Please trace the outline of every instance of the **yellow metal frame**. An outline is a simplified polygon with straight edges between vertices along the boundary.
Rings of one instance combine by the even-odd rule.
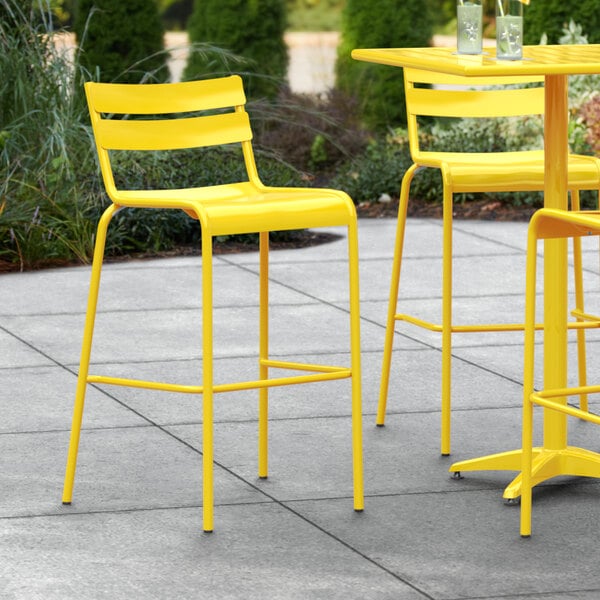
[[[522,76],[544,76],[544,207],[566,212],[569,171],[567,79],[569,75],[600,73],[600,45],[596,44],[563,46],[542,45],[523,47],[523,61],[496,60],[493,49],[486,49],[486,54],[472,57],[458,56],[452,48],[372,49],[353,50],[352,57],[358,60],[399,67],[420,69],[465,77],[464,84],[468,85],[472,77],[500,76],[508,78]],[[565,390],[567,377],[567,247],[565,239],[546,237],[544,244],[544,389],[549,390]],[[544,426],[543,457],[533,459],[533,468],[537,478],[542,475],[546,478],[571,473],[568,461],[560,458],[567,447],[566,413],[546,408],[544,412]],[[518,450],[452,464],[450,472],[465,470],[520,470],[522,465],[522,451]],[[511,499],[519,496],[521,488],[521,474],[505,490],[504,497]],[[595,455],[589,464],[595,476],[598,463]],[[578,386],[576,393],[596,388]],[[575,416],[583,417],[587,411],[583,410]],[[578,320],[585,313],[575,315]],[[552,460],[546,460],[546,454],[551,456]]]
[[[567,445],[566,432],[566,417],[571,416],[600,425],[600,416],[588,411],[576,408],[567,404],[568,396],[600,393],[600,385],[582,386],[571,388],[546,389],[534,392],[534,371],[537,249],[538,239],[557,240],[569,237],[577,239],[581,236],[600,235],[600,211],[572,212],[554,209],[541,209],[532,218],[528,234],[526,277],[526,306],[525,323],[522,443],[520,486],[521,498],[521,509],[520,532],[523,537],[530,537],[531,530],[532,487],[551,477],[562,475],[600,477],[600,454]],[[545,408],[544,447],[533,448],[533,408],[536,404]],[[546,262],[545,272],[550,280],[555,280],[555,271],[551,263]],[[552,427],[548,427],[548,417],[552,417]],[[516,450],[513,454],[516,458],[520,454]]]
[[[548,74],[545,79],[546,83],[545,106],[546,110],[545,129],[545,183],[544,187],[545,209],[537,212],[532,221],[529,237],[527,279],[531,282],[535,276],[530,273],[532,261],[531,237],[544,239],[544,388],[548,390],[566,389],[567,369],[567,237],[572,237],[577,241],[577,235],[587,235],[587,229],[582,228],[569,234],[566,227],[553,232],[547,224],[553,221],[543,217],[557,210],[564,220],[581,218],[581,211],[566,212],[568,155],[568,115],[567,76],[563,74]],[[600,476],[600,456],[586,450],[575,449],[567,445],[567,433],[566,413],[556,410],[544,410],[543,446],[534,449],[531,481],[533,485],[560,475],[577,475]],[[454,463],[449,470],[454,473],[478,470],[498,470],[521,471],[523,462],[522,448]],[[504,490],[503,497],[509,501],[518,498],[522,492],[523,476],[520,472]],[[586,398],[590,388],[580,379],[580,398]],[[587,404],[580,404],[581,414],[587,413]],[[589,68],[594,71],[600,71],[600,65]],[[596,46],[596,52],[600,55],[600,46]],[[586,313],[580,313],[576,318],[582,318]],[[560,62],[561,68],[566,68],[565,64]]]
[[[182,83],[133,85],[87,83],[85,88],[105,188],[112,202],[99,221],[95,246],[63,494],[63,504],[71,504],[86,390],[89,383],[143,388],[174,392],[203,394],[203,530],[213,531],[213,394],[258,388],[258,476],[268,477],[268,387],[351,378],[352,441],[354,494],[354,509],[361,512],[364,507],[361,388],[358,240],[356,213],[352,200],[342,191],[308,188],[277,188],[266,186],[259,180],[251,145],[252,137],[241,79],[237,75],[224,78]],[[183,385],[89,374],[90,358],[107,229],[113,216],[123,206],[180,209],[198,220],[202,231],[202,279],[203,369],[202,385]],[[269,337],[268,299],[269,231],[345,225],[348,236],[348,278],[349,292],[350,366],[316,365],[269,359]],[[213,380],[213,314],[212,243],[215,236],[259,231],[260,338],[257,380],[214,385]],[[110,150],[168,150],[226,144],[241,143],[248,178],[246,182],[201,188],[157,190],[120,190],[115,185],[110,160]],[[289,369],[309,374],[269,378],[270,369]],[[113,115],[161,115],[160,119],[108,118]],[[229,112],[214,112],[226,108]]]
[[[453,195],[460,192],[539,191],[544,189],[544,151],[469,153],[423,151],[420,146],[419,117],[471,117],[490,118],[535,115],[544,115],[544,79],[540,76],[503,77],[499,76],[465,77],[410,68],[404,68],[409,142],[413,163],[404,176],[402,182],[389,297],[378,409],[376,421],[378,426],[384,426],[389,386],[392,354],[396,321],[401,321],[442,334],[441,379],[441,455],[449,455],[451,448],[451,410],[452,334],[460,333],[523,331],[523,323],[455,324],[452,315]],[[417,172],[424,168],[437,168],[442,172],[443,188],[442,314],[441,323],[430,322],[416,316],[397,312],[403,249],[411,182]],[[573,210],[579,209],[579,190],[600,188],[600,161],[592,156],[568,155],[569,181]],[[597,318],[585,319],[580,247],[577,242],[574,247],[576,303],[573,314],[577,320],[568,326],[578,330],[579,374],[582,386],[586,383],[585,339],[583,329],[600,326]],[[587,399],[584,395],[580,400],[582,408],[587,408]],[[533,83],[541,84],[535,87],[515,87]],[[427,89],[423,84],[437,86]]]

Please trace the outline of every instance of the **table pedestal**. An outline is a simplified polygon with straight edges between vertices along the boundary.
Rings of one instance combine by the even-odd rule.
[[[496,76],[545,75],[545,94],[544,142],[545,154],[544,202],[546,208],[567,209],[568,153],[568,114],[567,81],[570,74],[600,73],[600,45],[525,46],[523,61],[496,60],[494,54],[468,57],[460,56],[451,48],[355,49],[352,53],[353,58],[372,63],[429,70],[464,77],[467,86],[469,77]],[[545,241],[544,314],[545,331],[544,340],[544,389],[562,389],[566,387],[567,372],[567,243],[564,239],[549,239]],[[600,454],[567,446],[567,415],[544,408],[543,446],[534,450],[534,484],[555,476],[566,475],[600,477]],[[478,470],[521,470],[521,449],[453,464],[449,470],[454,472]],[[520,494],[521,480],[518,476],[505,491],[505,498],[517,498]]]
[[[600,477],[600,454],[587,450],[571,446],[558,450],[551,450],[540,447],[533,449],[532,483],[534,486],[548,479],[559,476],[567,476]],[[450,472],[459,473],[466,471],[495,470],[521,471],[521,450],[509,451],[454,463],[450,468]],[[510,500],[520,497],[521,489],[521,476],[520,474],[504,490],[503,499]]]
[[[568,310],[567,293],[567,239],[546,239],[544,243],[544,389],[565,389],[567,378],[567,314]],[[544,207],[549,208],[567,209],[568,153],[568,79],[566,75],[545,75],[545,118],[544,137],[546,173],[544,195]],[[556,476],[579,476],[600,477],[600,454],[567,445],[567,415],[544,408],[543,447],[533,449],[532,486]],[[508,470],[521,471],[521,449],[454,463],[450,468],[451,472],[482,470]],[[504,491],[503,497],[510,500],[520,496],[522,475],[518,475]],[[566,404],[567,398],[561,400]]]

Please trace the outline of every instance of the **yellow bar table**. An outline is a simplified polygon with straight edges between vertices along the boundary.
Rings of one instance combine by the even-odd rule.
[[[545,79],[545,117],[544,121],[545,175],[544,207],[567,209],[568,104],[567,99],[568,75],[600,73],[600,45],[553,45],[547,46],[524,46],[522,61],[496,60],[494,48],[486,48],[483,55],[458,55],[454,48],[411,48],[357,49],[352,52],[352,57],[357,60],[398,67],[409,67],[462,76],[466,78],[476,76],[501,76],[542,75]],[[545,263],[553,265],[553,269],[545,269],[545,321],[551,324],[544,334],[544,384],[546,389],[566,387],[567,371],[567,331],[566,326],[567,300],[566,288],[567,270],[567,240],[545,240]],[[533,476],[534,485],[552,477],[563,475],[600,477],[600,454],[567,445],[567,417],[554,411],[544,410],[543,446],[534,449]],[[521,449],[454,463],[450,468],[451,472],[482,470],[521,470]],[[519,474],[504,491],[504,498],[510,500],[520,497],[521,476]]]

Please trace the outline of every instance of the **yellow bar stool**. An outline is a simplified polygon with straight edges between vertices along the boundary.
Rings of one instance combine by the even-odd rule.
[[[413,162],[402,179],[388,307],[378,408],[376,422],[378,426],[384,426],[388,395],[395,328],[396,322],[403,321],[422,328],[441,333],[441,455],[449,455],[451,448],[451,394],[452,338],[454,333],[515,331],[524,329],[522,323],[456,324],[452,314],[453,292],[453,197],[455,193],[537,191],[544,190],[544,150],[477,153],[432,151],[421,150],[420,122],[423,117],[454,118],[472,117],[485,119],[544,115],[543,77],[525,76],[517,78],[497,77],[474,77],[464,78],[405,67],[404,74],[410,151]],[[412,315],[398,312],[400,277],[411,182],[416,173],[425,168],[435,168],[441,171],[443,183],[442,300],[441,322],[434,323]],[[570,154],[568,163],[569,175],[568,185],[571,195],[571,209],[579,210],[579,190],[600,190],[600,161],[594,157]],[[585,320],[580,249],[576,239],[575,254],[576,303],[573,313],[578,328]],[[578,329],[580,384],[586,385],[585,339],[583,329]],[[581,408],[586,409],[588,400],[582,395]]]
[[[203,394],[203,530],[209,533],[213,528],[213,394],[258,388],[258,476],[267,478],[268,388],[350,378],[352,425],[351,442],[353,458],[353,504],[356,511],[364,510],[362,449],[359,287],[357,221],[354,203],[344,192],[329,189],[268,187],[259,180],[251,143],[252,135],[241,77],[230,77],[182,83],[137,85],[86,83],[85,88],[104,185],[112,203],[103,214],[98,225],[63,494],[63,504],[71,504],[86,389],[89,383],[133,387],[174,392]],[[202,379],[199,385],[183,385],[89,374],[91,348],[107,229],[112,217],[123,207],[182,210],[199,221],[202,235],[202,291],[203,357]],[[325,227],[342,226],[347,227],[349,306],[349,366],[309,364],[276,360],[269,357],[268,276],[270,231]],[[260,233],[260,295],[258,380],[220,384],[213,383],[213,305],[212,244],[215,236],[251,233]],[[135,190],[116,188],[111,162],[111,151],[169,151],[232,144],[240,145],[248,181],[211,186],[180,189]],[[284,375],[270,377],[272,369]]]
[[[526,276],[526,299],[524,361],[524,384],[522,434],[522,455],[520,532],[523,537],[531,536],[532,487],[548,478],[551,462],[559,460],[562,464],[562,471],[577,476],[600,477],[600,455],[587,450],[565,445],[563,449],[533,447],[533,409],[536,404],[563,417],[571,416],[600,425],[600,415],[568,404],[568,397],[600,393],[600,385],[590,385],[558,389],[534,390],[535,317],[536,309],[536,273],[538,240],[600,235],[600,211],[566,211],[555,209],[539,209],[531,219],[528,236]],[[545,269],[552,270],[552,265],[545,264]],[[534,456],[538,466],[534,470]],[[565,298],[568,290],[564,290]]]

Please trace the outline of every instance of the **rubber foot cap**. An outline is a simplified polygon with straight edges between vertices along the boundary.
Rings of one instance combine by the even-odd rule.
[[[70,506],[71,504],[70,500],[69,502],[67,502],[63,501],[62,504],[66,506]]]

